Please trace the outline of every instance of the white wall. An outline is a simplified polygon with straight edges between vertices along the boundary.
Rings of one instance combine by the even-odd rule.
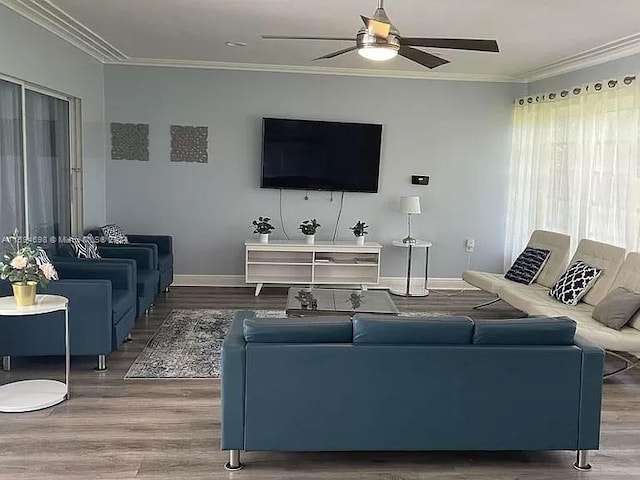
[[[103,65],[78,49],[3,6],[0,5],[0,73],[9,76],[67,94],[82,99],[84,175],[84,215],[86,224],[102,223],[105,218],[105,172],[104,115],[104,76]]]
[[[282,238],[282,229],[278,217],[278,191],[259,188],[261,153],[261,120],[263,116],[383,123],[384,127],[379,194],[347,193],[337,238],[353,239],[348,228],[360,218],[372,225],[368,238],[385,244],[382,265],[383,276],[403,276],[406,252],[389,246],[390,241],[406,234],[405,218],[396,210],[399,195],[413,194],[422,196],[424,214],[415,218],[414,229],[419,237],[433,240],[431,274],[435,277],[459,278],[466,264],[464,240],[468,236],[477,239],[472,266],[492,271],[501,271],[513,99],[526,92],[526,85],[434,81],[142,67],[105,66],[105,84],[107,122],[150,123],[150,162],[107,160],[107,219],[131,231],[172,234],[175,238],[176,268],[178,274],[242,274],[244,263],[243,241],[251,235],[249,224],[259,214],[273,216],[278,229],[273,235]],[[316,217],[323,226],[318,235],[321,240],[331,238],[339,205],[339,195],[330,203],[330,193],[311,193],[309,202],[303,200],[304,192],[284,191],[285,224],[289,235],[300,237],[296,229],[302,219]],[[207,125],[210,129],[209,164],[178,164],[169,162],[170,124]],[[431,175],[431,184],[426,187],[410,185],[411,174]]]

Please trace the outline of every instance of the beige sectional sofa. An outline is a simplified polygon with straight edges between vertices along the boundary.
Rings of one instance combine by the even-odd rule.
[[[552,250],[550,258],[536,281],[531,285],[525,285],[507,280],[503,275],[469,271],[463,272],[463,279],[481,289],[495,294],[498,298],[531,315],[558,316],[567,316],[577,321],[577,334],[606,350],[613,352],[627,352],[640,357],[640,313],[636,314],[629,324],[618,331],[601,324],[592,318],[594,307],[612,290],[620,286],[640,294],[640,253],[629,253],[625,258],[625,249],[586,239],[581,241],[570,262],[566,262],[564,251],[565,246],[568,254],[568,236],[551,232],[535,231],[528,246]],[[578,259],[603,270],[595,284],[576,306],[566,305],[548,296],[549,289],[566,268]]]

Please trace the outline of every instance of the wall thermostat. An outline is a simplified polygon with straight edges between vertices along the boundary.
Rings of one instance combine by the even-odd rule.
[[[429,183],[429,176],[419,175],[413,175],[412,178],[412,184],[415,185],[428,185]]]

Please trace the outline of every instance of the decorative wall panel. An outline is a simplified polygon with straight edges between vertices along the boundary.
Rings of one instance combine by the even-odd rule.
[[[171,139],[171,149],[170,160],[173,162],[185,162],[208,163],[208,127],[204,126],[185,126],[173,125],[170,127]]]
[[[128,160],[149,161],[149,124],[133,124],[111,123],[111,158],[115,160]]]

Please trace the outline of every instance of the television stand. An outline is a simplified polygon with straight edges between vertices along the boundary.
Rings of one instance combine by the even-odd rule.
[[[256,284],[255,296],[258,296],[264,284],[299,285],[315,286],[320,285],[359,285],[362,290],[379,283],[381,244],[374,242],[367,242],[363,245],[356,245],[355,241],[318,241],[313,244],[307,244],[301,241],[275,240],[266,243],[250,240],[245,242],[245,282],[251,284]]]

